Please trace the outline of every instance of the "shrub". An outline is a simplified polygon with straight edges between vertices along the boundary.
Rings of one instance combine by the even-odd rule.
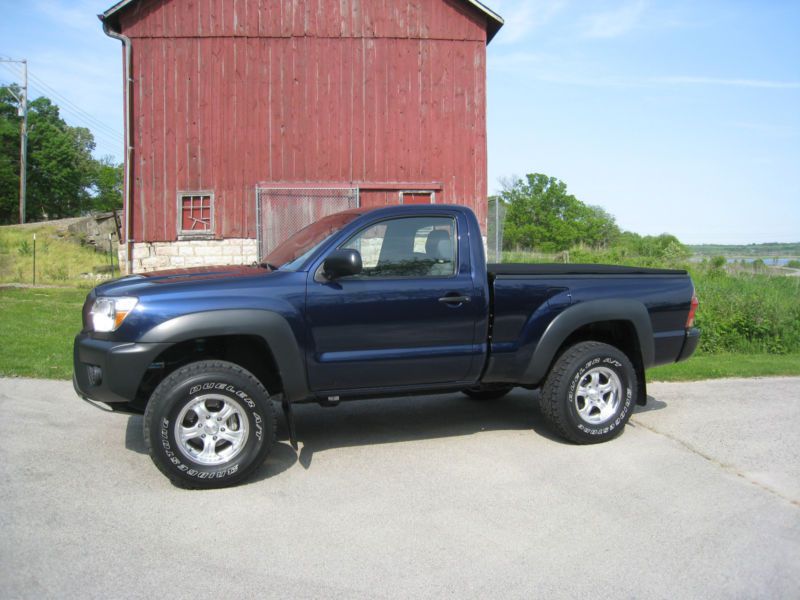
[[[800,352],[800,282],[797,278],[747,274],[729,275],[722,271],[706,271],[699,269],[693,271],[692,276],[700,302],[696,323],[703,331],[700,343],[700,351],[708,353],[728,352],[761,353],[777,353]]]
[[[716,256],[711,259],[711,267],[715,269],[721,269],[727,264],[727,259],[723,256]]]
[[[54,281],[61,282],[67,281],[69,278],[69,271],[67,267],[63,265],[57,265],[51,268],[47,269],[46,274],[48,278]]]

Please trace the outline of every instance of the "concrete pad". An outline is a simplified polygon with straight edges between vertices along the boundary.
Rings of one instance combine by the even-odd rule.
[[[650,385],[651,401],[634,415],[634,422],[679,441],[688,449],[696,452],[754,483],[763,487],[790,501],[800,502],[800,448],[797,424],[800,417],[800,386],[796,377],[776,378],[728,379],[721,386],[718,380],[691,383],[691,394],[686,394],[686,383],[659,383]]]
[[[800,504],[796,423],[800,413],[800,378],[652,385],[652,408],[639,411],[620,439],[598,446],[572,446],[551,435],[537,409],[535,394],[519,389],[499,401],[480,403],[455,395],[361,401],[330,408],[299,406],[296,411],[300,455],[283,440],[250,482],[234,489],[195,492],[176,489],[157,470],[144,452],[140,418],[106,414],[78,400],[68,382],[0,378],[0,477],[0,577],[4,597],[194,597],[205,595],[244,597],[513,597],[642,597],[665,598],[794,597],[800,587]]]

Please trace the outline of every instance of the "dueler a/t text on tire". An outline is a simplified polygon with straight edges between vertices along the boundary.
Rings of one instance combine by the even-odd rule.
[[[637,381],[635,370],[627,356],[615,347],[601,342],[587,341],[575,344],[564,351],[554,363],[541,389],[540,402],[541,411],[561,436],[575,443],[586,444],[602,442],[611,439],[620,433],[631,416],[636,400]]]
[[[232,363],[218,360],[207,360],[189,364],[177,370],[164,379],[154,391],[146,408],[144,420],[144,436],[152,461],[175,485],[188,488],[218,488],[240,483],[261,465],[274,443],[276,421],[273,406],[268,394],[258,379],[246,370]]]

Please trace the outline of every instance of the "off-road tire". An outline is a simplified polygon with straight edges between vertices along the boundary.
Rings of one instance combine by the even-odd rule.
[[[542,386],[539,400],[541,412],[557,432],[567,440],[580,444],[589,444],[607,441],[619,435],[632,414],[636,401],[637,379],[635,369],[627,356],[614,346],[594,341],[579,342],[566,349],[555,361]],[[617,387],[617,403],[610,402],[613,396],[597,391],[608,386],[612,390]],[[599,383],[591,384],[596,373]],[[594,393],[593,399],[588,400],[589,393]],[[592,388],[596,391],[587,393]]]
[[[218,360],[205,360],[189,364],[173,372],[158,385],[147,404],[144,417],[144,438],[151,458],[160,471],[179,487],[194,489],[204,489],[225,487],[241,483],[263,463],[275,440],[276,416],[269,394],[257,378],[236,364]],[[200,456],[201,450],[190,447],[176,438],[176,431],[188,430],[184,425],[194,417],[199,431],[206,431],[204,424],[211,428],[207,433],[217,433],[222,441],[214,442],[224,449],[218,453],[215,449],[209,457]],[[230,436],[235,426],[243,439],[239,442],[228,442],[221,439],[223,434],[213,429],[227,423]],[[213,406],[232,407],[234,421],[221,421],[213,411]],[[210,406],[208,422],[196,416],[186,407],[201,407]],[[227,460],[224,455],[226,451],[238,451]],[[215,464],[207,464],[213,460],[220,461]],[[201,439],[197,439],[195,443],[200,446]],[[193,449],[198,455],[190,456]]]

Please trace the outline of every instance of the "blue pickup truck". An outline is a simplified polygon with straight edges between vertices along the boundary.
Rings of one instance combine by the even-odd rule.
[[[481,230],[473,213],[461,206],[419,205],[352,210],[328,216],[297,232],[257,264],[244,267],[212,267],[132,275],[98,286],[88,295],[83,310],[83,329],[74,342],[74,386],[80,397],[109,410],[144,414],[144,437],[155,465],[178,486],[209,489],[242,482],[263,462],[275,440],[276,403],[281,403],[293,446],[296,435],[291,405],[304,402],[332,405],[350,399],[460,392],[477,399],[497,399],[515,387],[538,389],[541,412],[562,437],[579,444],[607,441],[621,432],[636,404],[646,403],[645,368],[687,359],[698,344],[699,332],[693,325],[697,299],[686,271],[575,264],[552,265],[486,264]]]

